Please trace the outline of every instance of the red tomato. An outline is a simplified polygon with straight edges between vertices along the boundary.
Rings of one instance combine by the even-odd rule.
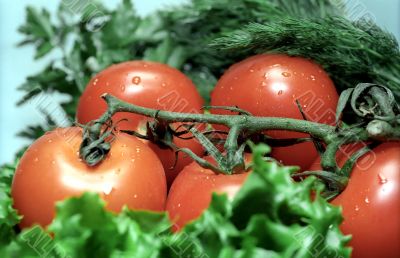
[[[195,162],[194,162],[184,168],[173,183],[168,195],[166,209],[170,217],[174,224],[174,230],[178,230],[180,229],[189,222],[199,217],[205,209],[207,209],[211,201],[212,192],[225,193],[231,198],[237,193],[247,177],[249,173],[244,173],[229,175],[217,174],[211,170],[203,168]],[[209,157],[205,157],[209,162],[213,159]],[[246,157],[249,159],[250,155]]]
[[[150,108],[180,112],[185,112],[200,113],[203,101],[192,82],[182,72],[163,64],[145,61],[132,61],[111,66],[98,74],[90,81],[79,101],[77,112],[77,118],[78,122],[84,124],[101,116],[106,111],[106,103],[99,97],[105,93],[108,93],[124,101],[141,106]],[[190,158],[180,154],[176,167],[172,170],[175,159],[175,155],[173,151],[169,149],[163,149],[151,143],[147,143],[154,150],[159,157],[165,169],[168,183],[171,184],[173,180],[182,168],[191,162]],[[124,129],[133,130],[144,133],[147,119],[146,117],[130,113],[118,113],[113,117],[114,123],[125,118],[130,121],[118,123],[120,129]],[[200,144],[195,140],[183,140],[175,138],[174,143],[181,148],[188,147],[198,155],[202,155],[203,150]]]
[[[299,100],[308,120],[328,124],[334,124],[336,106],[339,98],[334,85],[328,75],[323,71],[321,67],[306,59],[297,57],[291,57],[284,55],[256,55],[234,65],[221,77],[211,95],[211,105],[218,106],[237,106],[250,112],[256,116],[283,117],[303,119],[295,100]],[[273,148],[272,156],[288,165],[297,165],[304,169],[308,168],[318,155],[312,143],[308,142],[288,147]],[[305,134],[285,131],[269,131],[268,135],[278,138],[289,138],[308,137]],[[227,114],[230,112],[218,110],[212,110],[213,113]]]
[[[353,258],[369,258],[382,257],[389,258],[400,257],[400,151],[400,143],[384,143],[360,159],[352,172],[348,186],[341,194],[332,201],[332,204],[342,206],[343,210],[344,221],[341,226],[343,233],[352,235],[353,237],[350,244],[353,248]]]
[[[74,127],[69,128],[57,129],[46,134],[32,144],[23,156],[16,170],[12,186],[12,196],[14,200],[14,206],[23,217],[20,227],[28,227],[36,223],[45,226],[52,222],[55,211],[55,203],[71,196],[78,196],[87,191],[96,192],[106,201],[106,207],[110,210],[118,212],[125,204],[131,209],[140,209],[158,211],[164,210],[166,198],[166,180],[162,165],[153,151],[136,138],[125,134],[118,134],[107,157],[98,165],[94,167],[87,166],[79,157],[78,151],[82,136],[81,129]]]

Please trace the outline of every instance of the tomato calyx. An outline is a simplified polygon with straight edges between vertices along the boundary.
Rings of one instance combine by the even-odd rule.
[[[314,176],[320,180],[324,184],[325,188],[323,192],[321,192],[321,196],[322,196],[328,200],[332,199],[342,192],[346,187],[348,183],[348,177],[346,176],[339,175],[331,172],[325,171],[305,171],[300,173],[296,173],[292,175],[292,178],[296,179],[301,178],[299,179],[303,179],[309,176]]]
[[[114,132],[115,128],[110,119],[107,123],[105,123],[106,127],[97,134],[90,133],[90,128],[92,128],[89,124],[83,127],[83,134],[82,138],[83,138],[79,151],[80,158],[85,161],[88,166],[94,166],[100,163],[105,157],[109,152],[111,148],[111,143],[115,138]],[[95,127],[98,128],[98,126]]]

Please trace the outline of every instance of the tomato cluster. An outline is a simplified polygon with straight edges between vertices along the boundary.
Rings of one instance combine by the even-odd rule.
[[[56,202],[71,196],[79,195],[86,191],[96,192],[106,201],[108,209],[118,212],[125,204],[132,209],[159,211],[166,210],[175,224],[177,230],[198,217],[209,204],[212,192],[226,193],[233,197],[251,172],[244,171],[230,175],[218,174],[208,169],[203,168],[184,155],[175,156],[175,151],[162,144],[157,144],[120,132],[112,136],[111,150],[100,164],[90,168],[79,156],[79,148],[82,141],[82,129],[73,127],[53,130],[42,137],[30,146],[22,158],[15,174],[12,189],[15,207],[23,217],[20,227],[27,227],[34,224],[48,225],[54,216]],[[234,65],[221,77],[211,95],[211,106],[236,106],[256,116],[282,117],[308,120],[332,125],[335,121],[334,114],[339,99],[334,84],[321,67],[307,59],[282,55],[256,55]],[[354,257],[377,257],[384,253],[386,257],[393,257],[400,253],[396,243],[400,242],[400,226],[398,218],[400,214],[399,196],[400,174],[400,147],[397,142],[380,146],[360,162],[374,155],[374,163],[364,171],[357,165],[345,191],[331,203],[343,206],[344,221],[342,228],[345,233],[353,235]],[[147,61],[132,61],[111,66],[92,78],[80,99],[77,111],[77,123],[85,124],[98,118],[106,111],[107,107],[101,96],[108,93],[126,102],[154,109],[191,113],[201,113],[203,101],[192,82],[183,73],[166,65]],[[314,146],[310,141],[292,146],[273,148],[272,156],[286,165],[295,165],[303,169],[308,169],[318,155]],[[132,130],[145,135],[149,129],[148,119],[144,116],[128,113],[118,113],[111,118],[119,130]],[[197,140],[174,136],[171,142],[178,148],[189,148],[198,156],[204,155],[204,149]],[[278,139],[308,137],[302,133],[283,131],[265,131],[265,135]],[[233,114],[229,110],[211,109],[214,114]],[[228,130],[220,125],[214,127],[219,130]],[[177,128],[182,124],[174,123],[172,128]],[[383,218],[391,223],[382,223]],[[212,161],[209,156],[204,159]]]

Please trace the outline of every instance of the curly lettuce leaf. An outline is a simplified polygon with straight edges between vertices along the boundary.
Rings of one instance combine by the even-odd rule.
[[[7,242],[11,241],[16,234],[14,228],[20,221],[20,217],[17,213],[12,207],[13,201],[11,197],[11,188],[12,180],[14,173],[17,162],[18,164],[18,159],[14,165],[5,165],[0,168],[0,245]]]

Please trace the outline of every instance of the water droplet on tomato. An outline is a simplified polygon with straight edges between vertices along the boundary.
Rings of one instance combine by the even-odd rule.
[[[166,83],[162,83],[161,85],[163,88],[166,87],[167,84]]]
[[[98,79],[96,78],[93,83],[94,86],[97,85]]]
[[[135,193],[133,197],[136,199],[138,197],[137,193],[136,195]]]
[[[121,169],[119,167],[115,172],[116,175],[119,175],[121,171]]]
[[[113,190],[113,186],[109,183],[108,183],[106,184],[105,184],[103,188],[103,192],[105,195],[109,195]]]
[[[125,85],[121,85],[121,91],[125,91],[126,88]]]
[[[316,79],[314,75],[311,75],[310,77],[312,81],[315,81]]]
[[[387,179],[383,174],[379,173],[378,176],[380,185],[381,184],[385,184],[389,181]]]
[[[254,73],[254,69],[250,69],[249,71],[250,73]]]
[[[359,211],[360,209],[358,205],[355,206],[355,211]]]
[[[52,140],[50,139],[49,138],[48,143],[52,143]]]
[[[180,203],[176,206],[181,207],[181,203]]]
[[[50,162],[54,165],[56,163],[55,160],[53,160]]]
[[[134,76],[132,79],[132,83],[136,85],[140,84],[141,80],[142,79],[138,76]]]
[[[365,203],[370,203],[370,201],[368,197],[365,198]]]
[[[287,77],[291,77],[291,73],[287,72],[282,72],[282,76]]]
[[[237,78],[236,76],[232,79],[237,80],[238,80],[238,76]]]
[[[283,90],[279,90],[278,93],[278,95],[282,95],[283,94]]]
[[[38,162],[39,160],[39,158],[37,156],[34,160],[34,162]]]

